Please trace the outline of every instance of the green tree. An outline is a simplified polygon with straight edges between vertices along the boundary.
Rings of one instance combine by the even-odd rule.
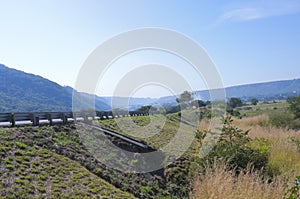
[[[251,104],[256,106],[259,101],[257,100],[259,99],[253,98],[251,100]]]
[[[235,108],[243,105],[242,100],[239,98],[237,98],[233,97],[232,99],[231,97],[228,103],[228,104],[231,108]]]
[[[296,97],[294,101],[289,102],[290,106],[289,107],[290,111],[294,114],[296,119],[300,119],[300,96],[299,96],[297,97]]]
[[[143,106],[136,110],[137,111],[144,112],[145,113],[149,113],[149,109],[150,110],[152,106],[148,105],[150,106]]]
[[[204,101],[200,100],[194,100],[191,102],[191,106],[201,107],[205,107],[206,105],[206,103]]]
[[[185,109],[189,107],[190,105],[191,100],[192,102],[194,95],[193,97],[193,93],[188,91],[184,91],[180,96],[180,97],[175,100],[180,104],[180,108],[183,109]]]
[[[290,96],[288,97],[287,98],[287,102],[290,103],[295,101],[296,100],[296,96]]]
[[[179,103],[189,103],[193,98],[193,93],[188,91],[184,91],[180,96],[180,97],[175,100]]]

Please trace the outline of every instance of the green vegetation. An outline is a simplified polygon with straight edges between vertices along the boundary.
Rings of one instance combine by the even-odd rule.
[[[101,125],[125,135],[139,139],[155,148],[163,148],[175,137],[180,126],[186,132],[195,134],[195,138],[188,150],[177,160],[160,171],[145,174],[125,173],[107,167],[96,159],[83,143],[84,139],[91,139],[91,136],[84,137],[79,132],[83,131],[90,135],[97,136],[99,140],[104,140],[100,147],[105,148],[107,142],[111,142],[126,149],[132,149],[133,147],[107,135],[102,134],[82,123],[63,126],[0,128],[0,197],[13,198],[17,196],[23,198],[90,198],[94,197],[115,198],[232,198],[238,194],[242,198],[297,198],[299,194],[300,156],[300,132],[296,124],[299,119],[291,108],[297,100],[293,100],[289,103],[283,101],[269,102],[260,102],[254,105],[250,102],[236,107],[232,110],[240,112],[238,117],[228,116],[224,118],[222,128],[217,136],[210,130],[209,125],[210,114],[209,105],[184,110],[180,112],[169,114],[158,114],[145,116],[127,117],[96,121]],[[203,139],[208,136],[216,136],[215,144],[207,156],[199,158],[199,153],[203,143]],[[184,115],[190,119],[192,114],[199,114],[201,119],[197,132],[187,121],[181,123],[180,119]],[[107,151],[107,159],[120,163],[127,160],[112,151]],[[92,139],[88,140],[91,145],[99,147],[99,143],[95,143]],[[134,164],[138,163],[139,159],[134,159],[129,163]],[[152,107],[143,107],[144,110]]]
[[[253,140],[248,136],[249,130],[244,131],[240,129],[232,124],[233,120],[230,116],[224,119],[224,123],[221,134],[219,136],[218,142],[210,152],[205,158],[205,164],[209,163],[210,165],[214,164],[214,161],[219,160],[225,161],[229,164],[232,169],[234,168],[238,171],[245,169],[251,164],[254,168],[259,170],[266,166],[267,160],[267,155],[269,155],[262,150],[264,149],[259,149],[258,147],[254,148],[251,144]],[[205,131],[199,133],[206,135],[201,137],[201,138],[205,137],[212,132]],[[202,142],[202,140],[199,141]]]
[[[253,98],[250,100],[252,105],[257,105],[259,101],[258,99],[254,98]]]
[[[298,176],[294,179],[296,180],[292,183],[287,183],[287,185],[288,191],[287,189],[285,196],[286,194],[287,199],[299,199],[300,197],[300,176]]]
[[[295,100],[290,101],[290,106],[289,108],[294,115],[296,119],[300,119],[300,96],[299,96],[294,99]]]
[[[19,135],[4,128],[4,132],[1,132],[0,144],[1,148],[0,165],[1,169],[0,174],[0,197],[11,198],[64,198],[90,198],[94,197],[109,198],[134,198],[134,196],[128,193],[122,191],[90,172],[84,167],[77,162],[37,145],[28,145],[21,141],[15,141],[18,139],[22,140],[26,139],[24,135],[20,134]],[[19,138],[13,137],[18,135]]]
[[[231,97],[228,103],[228,105],[230,108],[234,108],[239,107],[243,105],[242,100],[239,98],[237,98],[233,97],[232,99]]]
[[[73,192],[68,192],[76,189],[79,191],[74,193],[82,192],[81,196],[91,197],[99,195],[109,198],[129,198],[133,195],[138,198],[187,198],[190,190],[190,180],[193,175],[188,175],[191,156],[188,154],[182,158],[186,161],[179,160],[163,171],[151,174],[142,174],[126,173],[108,168],[100,162],[95,159],[82,143],[82,139],[79,135],[80,128],[75,129],[73,123],[65,126],[22,127],[12,128],[5,128],[0,130],[0,162],[6,165],[5,169],[0,172],[0,181],[12,173],[23,174],[17,181],[10,184],[11,187],[28,186],[35,186],[32,180],[32,176],[39,176],[40,185],[35,188],[33,195],[28,195],[29,198],[39,197],[44,197],[51,192],[50,196],[55,198],[60,197],[69,198],[73,196]],[[152,143],[158,142],[154,145],[157,147],[165,145],[177,131],[178,125],[178,114],[170,115],[163,133],[153,138]],[[137,117],[132,117],[137,125],[142,127],[149,124],[150,116],[139,116]],[[154,115],[154,124],[153,128],[158,129],[158,125],[162,125],[160,121],[164,116],[159,115]],[[4,190],[3,195],[14,197],[13,191],[7,192],[8,188]],[[104,184],[100,186],[103,181],[111,185],[112,188],[108,187],[102,192]],[[69,182],[71,177],[82,189],[77,188],[75,185]],[[85,131],[94,134],[95,132],[82,124]],[[114,126],[113,120],[103,120],[102,122],[110,123],[110,127]],[[117,140],[103,134],[101,134],[115,143]],[[85,175],[92,176],[94,180],[85,180]],[[22,188],[22,193],[25,193],[32,188]],[[117,157],[111,156],[112,159],[121,160]],[[193,149],[191,149],[189,154],[194,154]],[[119,191],[121,197],[114,193]],[[47,188],[46,185],[50,184],[52,188]],[[61,195],[52,195],[55,193],[61,193]],[[116,120],[122,120],[127,118],[120,118]],[[89,184],[88,181],[94,182]],[[67,169],[67,173],[63,172]]]
[[[179,103],[189,103],[193,98],[193,93],[188,91],[184,91],[180,96],[180,97],[175,100]]]
[[[39,76],[12,69],[0,64],[0,112],[30,112],[64,111],[72,111],[72,95],[73,89],[69,87],[63,87],[56,83]],[[97,105],[95,106],[100,110],[108,110],[110,107],[102,101],[96,98]]]

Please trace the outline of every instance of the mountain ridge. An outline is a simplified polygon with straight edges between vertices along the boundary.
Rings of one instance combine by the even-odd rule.
[[[98,110],[111,110],[111,107],[116,108],[134,110],[145,105],[155,105],[172,106],[177,104],[176,99],[177,96],[166,96],[158,98],[152,98],[148,97],[140,98],[114,97],[102,97],[95,95],[84,93],[80,93],[68,86],[62,86],[57,83],[37,75],[10,68],[0,63],[0,112],[25,112],[42,111],[46,112],[51,111],[72,111],[74,107],[72,107],[73,95],[79,96],[84,103],[79,106],[77,110],[84,109],[93,109],[90,103],[86,103],[86,101],[91,100],[95,101],[95,108]],[[249,101],[252,98],[256,98],[263,101],[285,99],[289,96],[295,96],[300,95],[300,78],[296,78],[292,80],[283,80],[257,83],[232,86],[225,88],[227,99],[234,97],[238,97],[245,101]],[[202,90],[200,91],[195,91],[195,96],[199,99],[207,101],[211,99],[209,90]],[[129,98],[129,108],[127,104]]]

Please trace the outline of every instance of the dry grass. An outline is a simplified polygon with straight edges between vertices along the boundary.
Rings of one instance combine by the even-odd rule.
[[[228,170],[225,164],[219,163],[215,164],[213,168],[207,168],[206,173],[198,177],[194,182],[194,192],[191,198],[204,199],[264,199],[283,198],[285,190],[284,189],[284,182],[279,179],[274,180],[271,184],[262,179],[262,175],[258,172],[252,172],[251,169],[247,169],[245,172],[241,172],[238,176],[235,176],[234,171]]]
[[[253,126],[260,126],[264,127],[269,126],[269,117],[266,115],[258,115],[260,116],[249,117],[241,119],[236,119],[234,120],[234,124],[240,127],[241,129],[242,127],[243,126],[248,126],[246,127]]]
[[[201,120],[199,124],[199,129],[198,127],[199,131],[207,131],[209,129],[210,125],[210,120],[206,118],[205,118]]]
[[[206,173],[200,175],[194,182],[193,187],[194,191],[192,197],[193,198],[230,199],[234,198],[238,199],[249,198],[253,199],[276,198],[284,198],[285,184],[286,180],[291,180],[296,176],[300,174],[300,156],[299,149],[295,143],[291,141],[291,138],[296,139],[300,141],[300,131],[292,130],[285,128],[278,128],[271,125],[267,114],[258,116],[240,119],[234,119],[233,124],[243,130],[250,130],[249,136],[254,139],[257,138],[262,138],[268,140],[269,146],[269,153],[267,169],[268,174],[273,175],[275,180],[271,183],[264,181],[262,177],[263,175],[257,172],[253,172],[249,169],[235,177],[235,171],[231,171],[227,169],[226,165],[222,164],[217,164],[212,168],[207,168]],[[209,120],[202,120],[199,126],[199,130],[208,130],[209,126]]]
[[[263,138],[269,140],[271,144],[270,154],[268,160],[268,170],[269,174],[274,175],[281,175],[287,179],[291,179],[297,175],[299,175],[300,167],[300,154],[298,149],[295,143],[291,142],[291,137],[300,141],[300,131],[292,130],[285,128],[278,128],[270,125],[268,116],[264,115],[249,118],[237,119],[234,120],[234,124],[240,128],[244,130],[251,129],[249,136],[252,138]]]
[[[234,119],[234,124],[240,128],[244,130],[248,130],[249,129],[251,130],[249,136],[252,138],[264,138],[275,142],[279,140],[287,139],[291,137],[293,137],[299,140],[300,140],[300,131],[292,130],[290,130],[286,128],[279,128],[271,126],[269,121],[269,117],[266,115],[262,115],[258,116],[240,119]]]

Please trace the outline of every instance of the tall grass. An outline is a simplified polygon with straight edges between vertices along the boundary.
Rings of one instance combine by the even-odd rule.
[[[253,172],[250,167],[236,176],[234,171],[228,169],[225,163],[217,163],[211,168],[207,168],[206,172],[202,174],[194,181],[193,188],[194,191],[190,198],[205,199],[245,199],[243,198],[252,199],[264,199],[283,198],[285,193],[284,186],[284,182],[278,178],[274,180],[270,183],[263,179],[263,175],[258,172]]]
[[[264,115],[249,118],[237,119],[233,122],[242,129],[251,129],[249,136],[254,139],[257,138],[262,138],[267,140],[271,143],[268,161],[268,166],[267,170],[268,174],[272,176],[281,175],[287,179],[291,179],[296,176],[300,174],[300,154],[299,149],[295,143],[291,141],[292,138],[300,141],[300,131],[290,129],[286,128],[279,128],[271,125],[268,116]]]
[[[268,162],[267,170],[268,174],[272,176],[276,176],[280,175],[286,178],[287,179],[292,179],[296,176],[300,174],[300,155],[299,150],[295,144],[293,143],[288,142],[285,140],[279,140],[273,144],[271,148],[269,157]]]
[[[234,124],[238,126],[240,128],[242,128],[242,126],[250,128],[248,127],[259,126],[264,127],[269,126],[269,117],[266,115],[258,115],[260,116],[249,117],[241,119],[236,119],[234,120]]]
[[[265,115],[259,115],[261,116],[249,117],[251,118],[236,119],[233,121],[235,125],[244,130],[248,130],[249,129],[251,130],[249,136],[252,138],[264,138],[269,140],[275,142],[282,140],[285,140],[289,138],[293,137],[299,140],[300,140],[300,130],[294,130],[286,128],[281,128],[275,127],[270,124],[269,117]]]
[[[193,198],[210,198],[214,199],[223,198],[249,198],[253,199],[276,198],[283,198],[285,190],[285,183],[300,175],[300,147],[292,140],[297,140],[300,144],[300,130],[293,130],[286,128],[280,128],[272,125],[267,114],[253,117],[240,119],[234,119],[233,123],[239,128],[243,130],[250,130],[249,136],[253,139],[252,143],[253,147],[260,148],[260,150],[268,153],[268,161],[267,168],[264,168],[267,173],[252,172],[250,168],[236,176],[236,171],[231,170],[224,164],[216,164],[211,168],[207,168],[205,173],[199,174],[201,175],[195,179],[193,186]],[[210,127],[208,121],[202,120],[199,126],[199,130],[206,130]],[[273,178],[271,183],[264,180],[263,176],[268,176]]]

